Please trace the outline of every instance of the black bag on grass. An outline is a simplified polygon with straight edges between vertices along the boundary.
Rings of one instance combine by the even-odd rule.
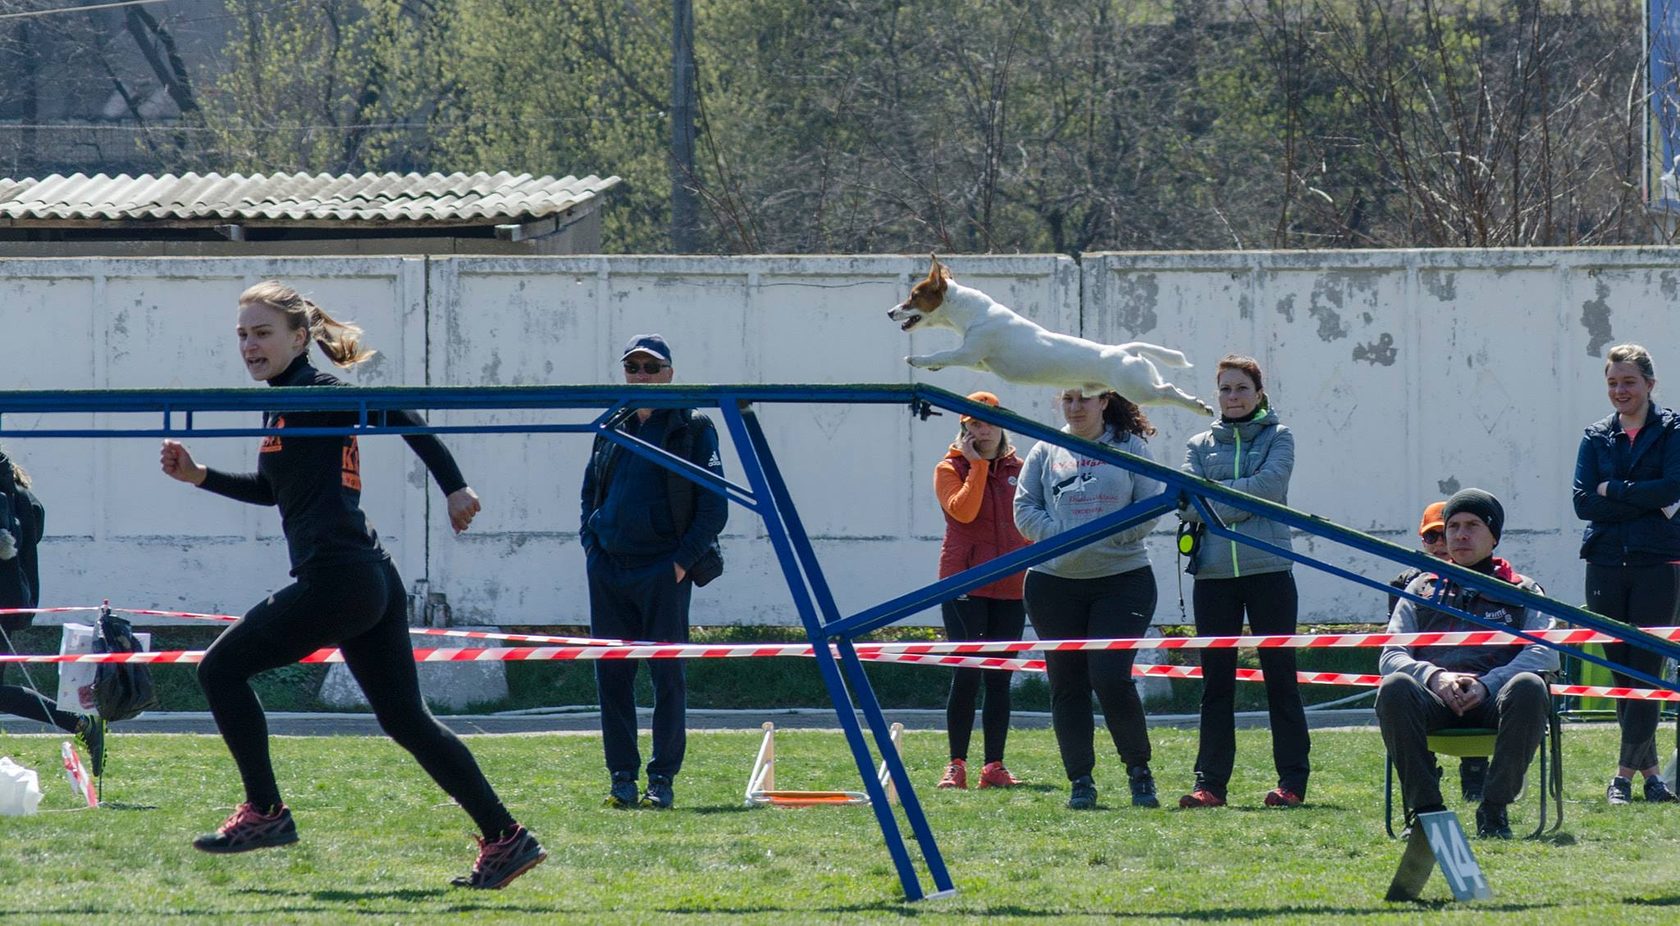
[[[101,663],[96,670],[94,688],[95,706],[101,718],[108,722],[128,720],[160,705],[148,666],[138,663]],[[98,621],[98,635],[93,643],[95,652],[122,653],[142,652],[143,648],[134,635],[130,621],[111,614],[108,608],[103,608]]]

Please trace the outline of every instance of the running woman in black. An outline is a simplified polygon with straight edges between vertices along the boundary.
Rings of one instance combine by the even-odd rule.
[[[198,667],[198,679],[242,777],[247,798],[216,832],[194,840],[194,847],[210,853],[233,853],[293,843],[299,838],[290,811],[282,801],[269,756],[266,718],[248,679],[260,672],[294,663],[321,647],[337,645],[386,733],[415,756],[427,773],[466,810],[481,830],[480,853],[470,875],[453,880],[458,887],[500,888],[547,857],[543,847],[506,810],[465,745],[431,715],[421,696],[408,631],[403,581],[358,504],[362,486],[356,437],[290,437],[283,433],[262,439],[256,473],[225,473],[196,463],[184,445],[164,440],[161,458],[164,474],[236,500],[279,507],[295,582],[261,602],[219,636]],[[336,321],[289,286],[269,280],[241,294],[236,332],[241,356],[251,377],[277,387],[347,386],[308,363],[308,349],[312,340],[338,365],[348,367],[373,355],[359,344],[360,328]],[[481,506],[447,450],[435,436],[405,436],[447,496],[450,521],[457,533],[466,529]],[[269,413],[263,419],[272,428],[345,426],[357,419],[349,412]],[[419,415],[402,410],[384,416],[389,424],[422,425]]]

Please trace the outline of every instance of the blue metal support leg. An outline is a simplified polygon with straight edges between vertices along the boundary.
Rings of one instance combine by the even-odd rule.
[[[848,691],[838,659],[829,648],[810,583],[822,583],[820,572],[806,572],[801,552],[809,553],[809,541],[798,525],[789,497],[754,413],[730,401],[719,405],[755,497],[759,500],[766,529],[785,576],[825,684],[836,709],[837,718],[852,753],[908,901],[922,900],[924,892],[886,793],[874,771],[874,763],[853,706],[853,694]],[[866,699],[865,711],[874,726],[881,713],[871,691],[866,688],[859,694]],[[907,779],[900,786],[901,799],[910,792]],[[786,518],[791,514],[795,520],[791,530]]]

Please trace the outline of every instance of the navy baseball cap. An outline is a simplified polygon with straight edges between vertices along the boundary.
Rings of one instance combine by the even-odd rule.
[[[669,347],[662,335],[655,333],[638,335],[629,340],[621,356],[621,361],[638,352],[648,353],[658,358],[667,364],[672,363],[672,355]]]

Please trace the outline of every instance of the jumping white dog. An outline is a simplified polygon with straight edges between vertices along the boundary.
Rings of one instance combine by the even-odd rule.
[[[1183,368],[1191,366],[1182,352],[1142,342],[1108,345],[1047,330],[977,290],[956,283],[947,268],[934,258],[927,278],[914,285],[908,298],[888,311],[887,316],[907,332],[922,324],[952,328],[963,334],[962,344],[953,349],[905,359],[912,366],[933,370],[955,365],[991,372],[1010,382],[1074,389],[1090,394],[1113,390],[1136,404],[1175,405],[1211,415],[1213,408],[1165,380],[1154,363]]]

